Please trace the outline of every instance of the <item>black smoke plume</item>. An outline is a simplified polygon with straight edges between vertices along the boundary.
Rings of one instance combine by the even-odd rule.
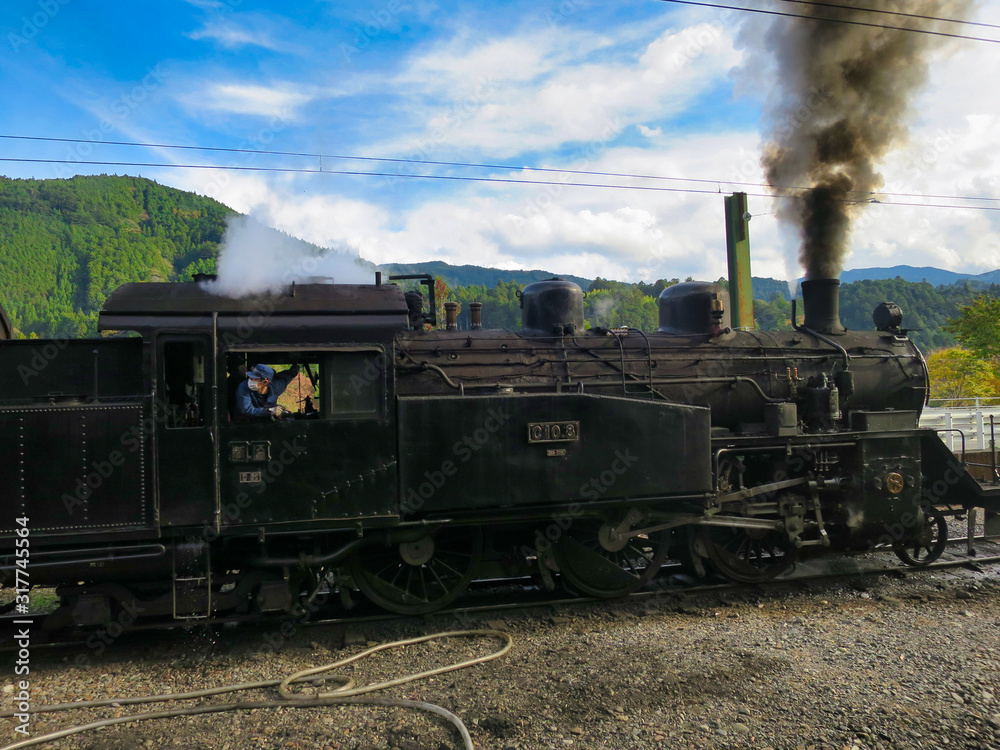
[[[766,46],[775,57],[778,80],[767,107],[770,124],[762,160],[768,179],[778,195],[797,195],[801,200],[779,200],[779,218],[796,226],[801,238],[800,260],[808,278],[838,278],[848,249],[852,218],[884,183],[877,167],[884,156],[907,139],[906,122],[913,94],[928,77],[927,53],[945,38],[926,34],[833,22],[837,19],[962,34],[962,25],[862,11],[861,7],[958,20],[971,12],[975,0],[839,0],[847,9],[795,4],[795,12],[811,18],[777,18],[765,36]],[[805,193],[787,188],[809,188]]]

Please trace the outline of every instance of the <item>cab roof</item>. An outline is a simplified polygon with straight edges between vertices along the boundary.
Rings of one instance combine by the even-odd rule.
[[[316,329],[326,327],[363,326],[400,330],[406,326],[408,312],[402,290],[394,284],[358,285],[323,283],[292,284],[283,291],[242,297],[228,297],[212,293],[205,283],[152,283],[126,283],[108,297],[99,314],[99,330],[130,330],[145,333],[168,327],[201,328],[215,325],[224,329],[263,315],[264,324],[254,323],[255,327],[275,330],[291,326]]]
[[[192,315],[217,313],[243,315],[266,310],[281,314],[389,314],[406,313],[407,309],[402,292],[396,285],[356,285],[319,283],[291,285],[281,292],[233,298],[212,293],[204,283],[125,283],[107,298],[100,315]]]

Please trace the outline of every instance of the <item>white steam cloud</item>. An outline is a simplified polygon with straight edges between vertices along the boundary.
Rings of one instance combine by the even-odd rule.
[[[374,283],[374,268],[361,259],[354,250],[321,248],[266,226],[249,216],[239,215],[228,220],[217,264],[217,281],[205,282],[204,288],[211,293],[231,297],[241,297],[270,292],[278,292],[288,287],[292,282],[305,283],[319,279],[328,280],[332,278],[335,283],[353,284]]]
[[[609,316],[615,306],[615,300],[611,298],[601,298],[596,301],[594,305],[594,313],[599,319],[603,320]]]

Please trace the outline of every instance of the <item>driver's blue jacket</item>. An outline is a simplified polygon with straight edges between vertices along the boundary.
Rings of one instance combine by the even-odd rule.
[[[240,383],[236,392],[236,407],[238,415],[249,417],[263,417],[270,416],[269,410],[277,405],[279,396],[285,391],[290,381],[298,375],[298,367],[296,366],[275,375],[271,380],[266,394],[250,391],[247,379]]]

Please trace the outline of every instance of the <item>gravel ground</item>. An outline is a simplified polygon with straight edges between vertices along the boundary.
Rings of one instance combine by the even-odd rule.
[[[600,603],[459,618],[452,615],[353,626],[304,627],[291,621],[284,627],[226,629],[124,636],[108,647],[34,652],[30,677],[33,704],[187,690],[283,676],[302,668],[332,662],[386,641],[460,628],[501,628],[514,636],[514,650],[497,661],[386,691],[383,695],[432,702],[462,716],[480,749],[501,750],[680,748],[814,749],[915,748],[1000,748],[1000,567],[865,577],[826,583],[790,583],[726,594],[659,595],[637,603]],[[462,747],[456,731],[441,719],[412,710],[361,705],[245,712],[131,724],[59,741],[47,747],[129,750],[136,748],[202,749],[305,748],[348,750],[449,750]],[[377,655],[346,670],[360,682],[372,682],[490,652],[498,641],[453,638]],[[31,734],[137,710],[114,707],[62,715],[31,715]],[[9,709],[14,691],[13,660],[9,658],[2,703]],[[268,691],[237,696],[241,701],[274,697]],[[5,719],[1,731],[14,742],[13,721]],[[981,554],[998,554],[996,545],[980,545]]]

